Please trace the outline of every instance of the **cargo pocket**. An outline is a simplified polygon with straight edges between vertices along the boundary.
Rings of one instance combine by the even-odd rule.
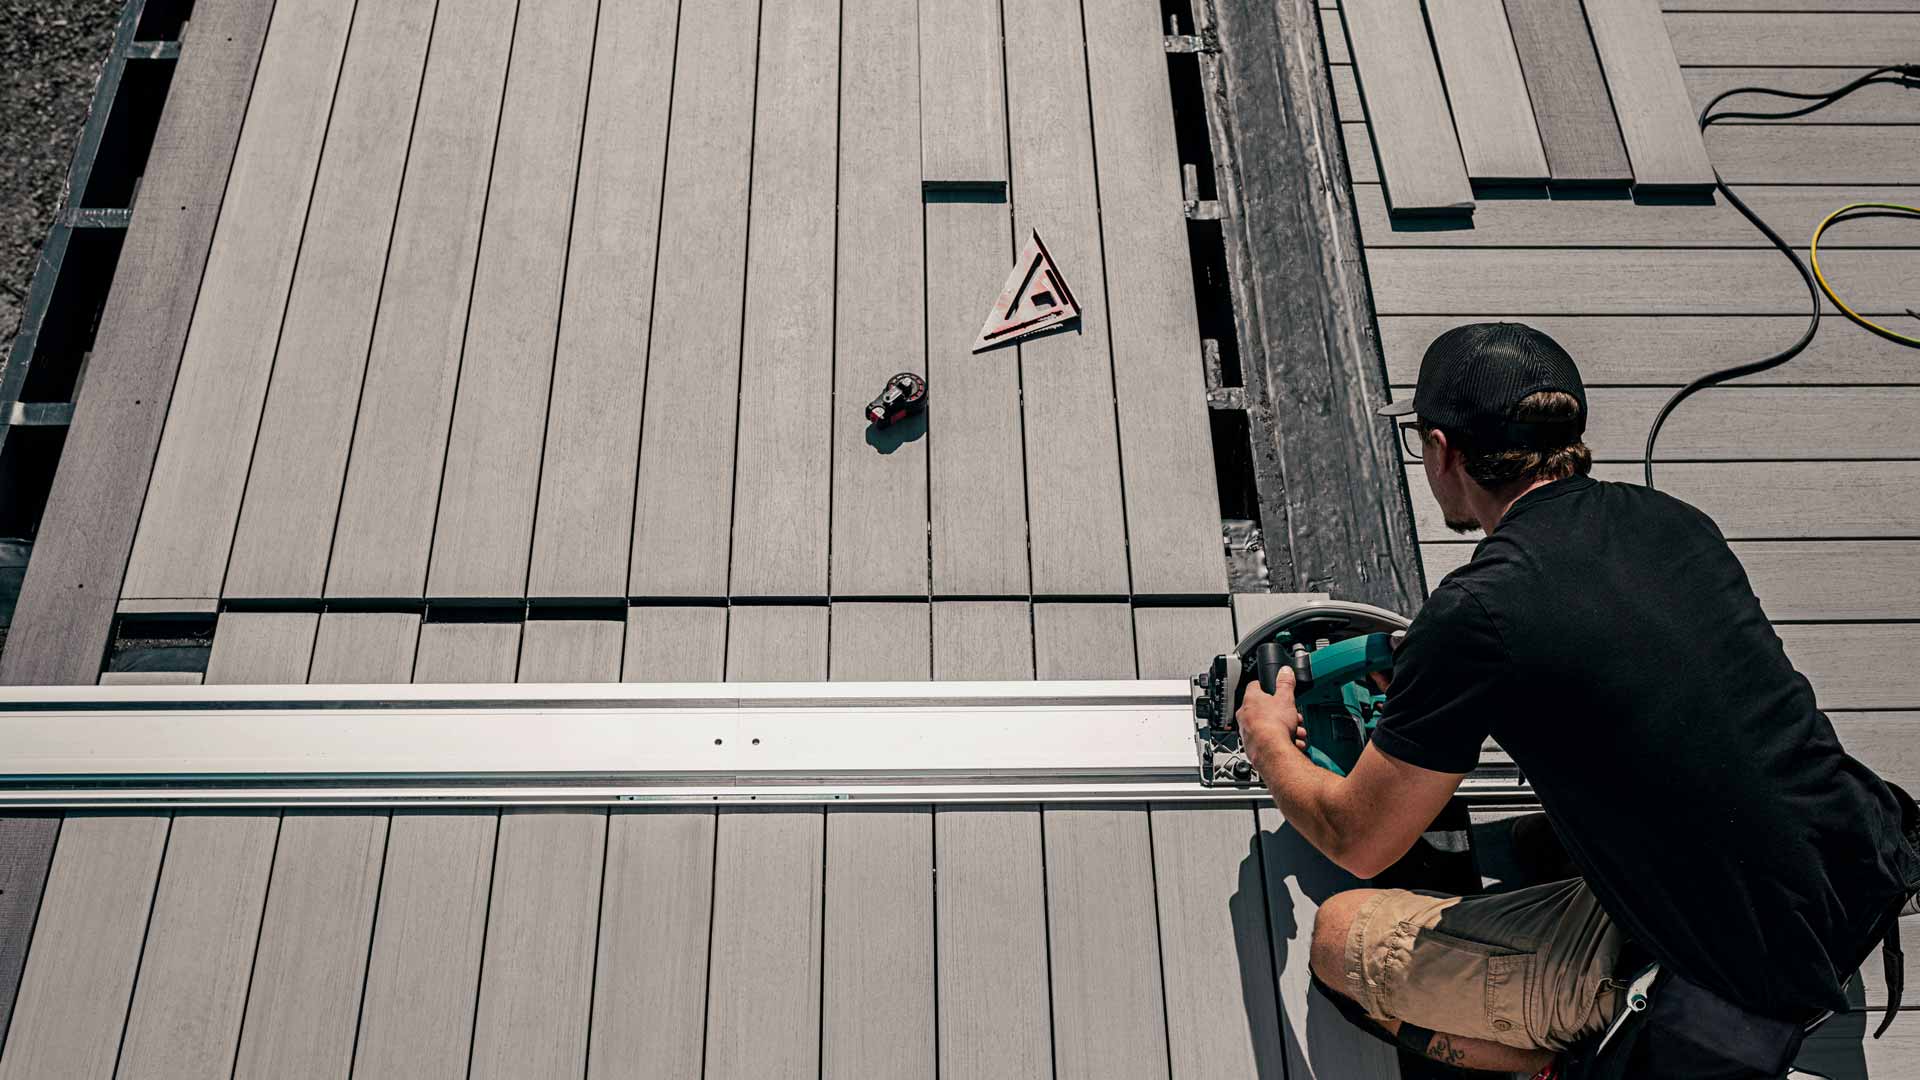
[[[1418,933],[1405,970],[1389,989],[1396,1017],[1433,1030],[1525,1048],[1534,1046],[1527,1029],[1527,1004],[1533,969],[1534,955],[1453,935],[1443,930],[1427,929]]]
[[[1533,1049],[1540,1046],[1538,1017],[1532,1015],[1534,954],[1507,954],[1488,957],[1484,996],[1485,1022],[1491,1038],[1502,1044],[1522,1049]]]

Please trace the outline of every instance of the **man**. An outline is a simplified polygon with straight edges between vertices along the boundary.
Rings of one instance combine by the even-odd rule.
[[[1559,1051],[1602,1030],[1619,1011],[1627,956],[1647,959],[1753,1014],[1796,1023],[1846,1004],[1842,989],[1920,862],[1902,837],[1900,804],[1888,786],[1843,751],[1807,680],[1793,669],[1736,560],[1711,519],[1686,503],[1640,486],[1591,480],[1585,389],[1572,358],[1543,332],[1496,322],[1450,329],[1426,351],[1413,400],[1391,406],[1450,529],[1486,532],[1471,561],[1436,586],[1398,649],[1387,711],[1357,765],[1344,780],[1308,762],[1286,670],[1276,696],[1251,686],[1238,716],[1248,750],[1290,824],[1344,869],[1368,879],[1398,860],[1445,805],[1492,735],[1528,777],[1581,877],[1498,895],[1458,898],[1362,888],[1335,895],[1321,906],[1310,949],[1313,972],[1418,1054],[1471,1069],[1548,1070]]]

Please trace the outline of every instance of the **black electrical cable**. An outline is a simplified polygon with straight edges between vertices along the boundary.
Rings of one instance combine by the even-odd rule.
[[[1733,87],[1713,97],[1700,112],[1699,125],[1702,131],[1714,123],[1736,119],[1769,120],[1789,119],[1818,111],[1868,86],[1887,83],[1920,89],[1920,64],[1887,66],[1874,69],[1835,89],[1814,94],[1754,86]],[[1672,395],[1658,413],[1649,430],[1643,458],[1645,486],[1654,487],[1653,462],[1656,440],[1665,420],[1680,403],[1701,389],[1775,368],[1791,360],[1806,348],[1817,332],[1822,311],[1821,295],[1815,276],[1796,251],[1738,197],[1715,168],[1715,188],[1793,264],[1808,288],[1811,311],[1809,323],[1797,341],[1787,348],[1759,360],[1724,368],[1698,377]],[[1747,92],[1810,102],[1806,105],[1782,112],[1730,111],[1716,114],[1713,110],[1726,98]]]

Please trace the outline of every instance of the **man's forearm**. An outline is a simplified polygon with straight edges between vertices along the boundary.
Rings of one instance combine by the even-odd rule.
[[[1256,765],[1287,822],[1325,855],[1337,862],[1345,859],[1348,839],[1355,834],[1355,824],[1344,819],[1345,804],[1338,797],[1341,779],[1316,765],[1294,747],[1289,746],[1264,756]]]

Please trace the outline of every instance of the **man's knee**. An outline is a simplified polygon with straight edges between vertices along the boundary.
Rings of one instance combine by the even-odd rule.
[[[1310,945],[1310,960],[1312,971],[1323,983],[1344,993],[1349,993],[1346,976],[1348,942],[1353,924],[1361,909],[1379,890],[1355,889],[1334,894],[1321,904],[1316,915]]]

